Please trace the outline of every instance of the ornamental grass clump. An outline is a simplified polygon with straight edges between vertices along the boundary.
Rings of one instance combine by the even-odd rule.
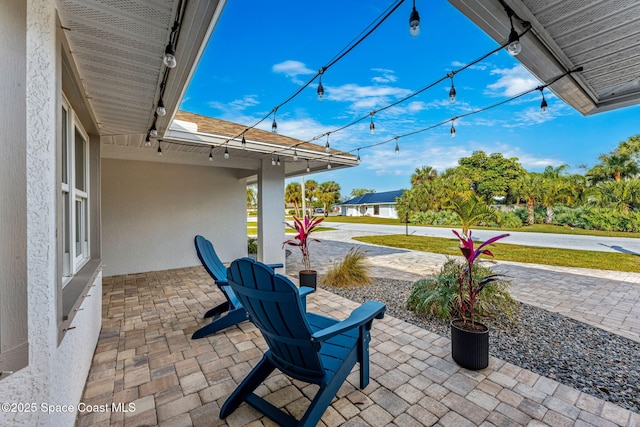
[[[480,255],[494,256],[489,250],[483,248],[496,241],[509,235],[497,236],[485,242],[475,249],[471,236],[471,230],[466,236],[453,231],[460,240],[460,248],[466,262],[449,259],[434,278],[421,279],[415,283],[407,303],[408,309],[419,314],[435,315],[444,319],[450,319],[459,318],[473,325],[482,318],[490,318],[498,316],[504,316],[510,321],[514,321],[518,310],[517,304],[509,294],[508,289],[510,282],[504,279],[504,275],[494,273],[489,269],[476,264]]]
[[[361,249],[351,248],[340,263],[334,263],[322,278],[321,282],[323,285],[335,287],[346,287],[363,286],[371,283],[371,278],[369,274],[369,266],[366,262],[366,252]]]

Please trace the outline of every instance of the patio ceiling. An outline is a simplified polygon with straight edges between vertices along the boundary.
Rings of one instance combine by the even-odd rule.
[[[612,110],[640,103],[640,3],[636,0],[504,0],[506,4],[522,19],[531,23],[533,29],[521,38],[522,51],[516,58],[542,82],[547,82],[567,71],[583,66],[583,71],[561,79],[549,87],[555,94],[584,115]],[[505,42],[510,30],[509,18],[499,0],[447,0],[501,45]],[[520,34],[523,29],[514,18],[516,29]]]
[[[159,134],[163,134],[173,117],[200,56],[225,4],[224,0],[58,0],[57,4],[62,28],[66,37],[65,55],[67,60],[68,73],[81,83],[78,96],[89,105],[92,124],[101,136],[117,135],[126,139],[128,145],[141,145],[153,121],[153,116],[165,71],[162,59],[175,21],[181,16],[179,8],[185,7],[175,45],[177,66],[170,70],[163,99],[167,112],[166,116],[158,118],[157,126]]]

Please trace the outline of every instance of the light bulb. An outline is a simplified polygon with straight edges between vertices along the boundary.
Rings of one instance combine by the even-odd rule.
[[[327,136],[327,140],[325,146],[325,152],[330,152],[329,135],[328,133]]]
[[[451,90],[450,88],[449,95],[449,101],[451,104],[455,103],[456,99],[456,90],[452,82]]]
[[[165,50],[165,54],[163,58],[163,62],[166,67],[171,68],[172,68],[176,67],[177,63],[175,56],[175,50],[173,47],[172,43],[169,43],[166,48]]]
[[[166,109],[164,105],[163,100],[161,97],[158,102],[156,112],[158,116],[165,116],[166,114]]]
[[[276,165],[279,166],[281,165],[281,163],[278,155],[276,162]]]
[[[306,172],[310,172],[309,160],[307,158],[306,165]]]
[[[298,157],[297,150],[294,146],[293,160],[296,161],[298,160]]]
[[[244,150],[246,150],[246,140],[244,134],[243,134],[241,142],[242,148]]]
[[[521,51],[522,47],[517,33],[513,27],[512,28],[508,39],[509,43],[507,47],[507,52],[512,56],[517,56]]]
[[[356,159],[358,164],[362,163],[361,162],[360,153],[359,155],[360,149],[358,149],[357,154],[357,159]]]
[[[275,158],[276,157],[272,156],[271,161],[272,166],[275,166],[276,164]]]
[[[451,137],[454,138],[456,137],[456,130],[453,124],[454,123],[452,123],[450,131]]]
[[[409,20],[409,26],[410,24],[409,32],[411,36],[416,37],[420,34],[420,17],[418,12],[414,4]]]
[[[395,154],[398,155],[399,155],[399,146],[397,141],[396,139]]]
[[[158,134],[157,129],[155,125],[156,124],[153,124],[149,132],[149,135],[152,137],[156,137]]]
[[[157,151],[157,155],[161,157],[163,155],[160,144],[159,143]]]
[[[318,101],[322,101],[323,100],[324,92],[324,88],[321,81],[320,80],[317,89],[317,93]]]
[[[369,124],[370,134],[372,134],[372,136],[375,132],[375,125],[372,118],[371,117],[370,126]]]
[[[144,145],[145,147],[149,147],[151,146],[151,142],[149,134],[146,137]]]
[[[209,155],[209,161],[212,162],[213,162],[212,148],[214,147],[211,147]]]
[[[332,167],[332,166],[330,162],[330,160],[327,165],[327,169],[331,169]]]
[[[229,159],[230,155],[228,149],[228,147],[225,147],[224,156],[225,159]]]
[[[540,107],[542,112],[544,113],[548,113],[548,104],[544,96],[544,94],[541,90],[542,95],[542,99]]]

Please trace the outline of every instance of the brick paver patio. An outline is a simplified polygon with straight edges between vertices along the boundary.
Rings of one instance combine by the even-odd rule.
[[[105,278],[103,285],[103,327],[82,401],[91,405],[118,403],[135,404],[135,412],[84,412],[78,417],[77,426],[135,426],[150,425],[173,426],[257,426],[274,424],[244,403],[226,420],[218,419],[219,407],[262,355],[266,345],[258,331],[248,322],[200,340],[190,340],[190,334],[209,321],[200,318],[206,310],[224,299],[202,267],[181,269]],[[321,421],[326,426],[349,425],[396,426],[429,425],[454,426],[500,425],[640,425],[640,415],[492,357],[489,368],[476,372],[461,369],[449,358],[449,340],[387,315],[373,324],[371,348],[371,384],[363,391],[356,388],[358,372],[354,370]],[[275,404],[298,416],[302,415],[315,390],[313,386],[290,379],[275,372],[260,389]],[[321,289],[308,298],[308,309],[344,319],[357,304]]]

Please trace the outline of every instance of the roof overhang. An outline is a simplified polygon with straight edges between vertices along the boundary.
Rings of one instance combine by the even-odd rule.
[[[558,96],[581,113],[587,115],[616,109],[640,103],[640,2],[633,0],[602,0],[598,1],[570,0],[503,0],[518,16],[531,24],[532,28],[521,38],[522,52],[515,58],[544,84],[568,71],[582,66],[583,71],[566,76],[548,87]],[[447,0],[498,43],[504,44],[510,31],[509,18],[499,0]],[[519,34],[523,31],[523,27],[514,18],[514,24]]]
[[[175,46],[177,66],[169,71],[164,89],[163,99],[167,112],[166,116],[158,117],[156,125],[160,136],[167,129],[177,110],[188,84],[227,0],[129,0],[125,2],[110,2],[95,0],[57,0],[60,23],[65,36],[63,41],[68,72],[78,83],[80,95],[88,106],[96,132],[101,136],[123,136],[131,145],[142,144],[152,123],[166,69],[162,60],[175,21],[180,19]]]

